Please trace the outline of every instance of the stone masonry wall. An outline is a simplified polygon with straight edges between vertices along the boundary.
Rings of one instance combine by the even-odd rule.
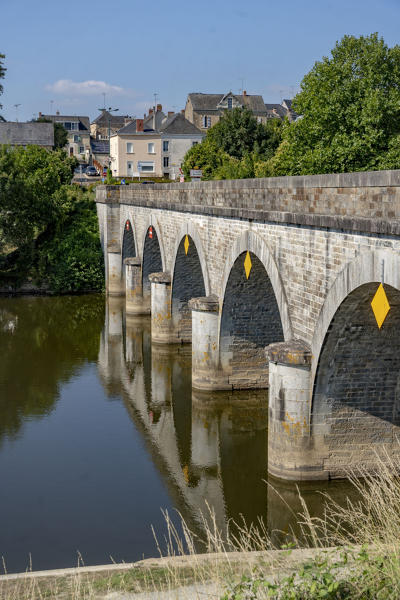
[[[191,227],[197,230],[206,258],[206,268],[210,282],[210,292],[219,296],[222,307],[223,296],[222,281],[226,258],[235,240],[246,231],[250,229],[261,237],[269,249],[277,265],[290,309],[290,316],[294,337],[302,339],[311,345],[316,323],[328,291],[336,277],[346,265],[360,254],[378,248],[389,248],[400,254],[400,239],[381,235],[370,236],[360,233],[345,232],[320,228],[287,226],[279,223],[247,221],[178,212],[162,209],[152,209],[125,204],[121,204],[121,232],[125,222],[129,217],[134,228],[138,248],[142,248],[150,212],[159,224],[158,237],[162,241],[166,257],[166,271],[173,271],[177,240],[190,220]]]
[[[360,356],[356,365],[357,353],[339,332],[336,337],[328,338],[341,319],[339,307],[358,285],[381,281],[381,272],[388,285],[400,290],[400,171],[289,178],[143,186],[98,186],[97,193],[100,227],[106,248],[110,241],[121,245],[124,225],[128,218],[132,223],[139,256],[142,257],[145,235],[150,223],[157,233],[165,270],[174,273],[178,248],[187,233],[195,244],[204,277],[205,294],[216,294],[223,314],[225,289],[230,272],[237,258],[247,249],[261,259],[273,286],[283,325],[284,339],[298,338],[313,348],[311,367],[312,378],[317,371],[315,417],[311,419],[312,439],[303,438],[309,452],[315,455],[321,471],[334,477],[342,475],[341,466],[359,457],[364,445],[366,463],[370,459],[368,446],[374,438],[392,448],[397,426],[397,405],[389,406],[387,397],[369,392],[368,407],[362,404],[368,360],[379,367],[375,378],[388,381],[396,399],[400,387],[392,376],[387,376],[385,360],[374,354],[375,342],[369,342],[367,318],[362,316],[367,332],[361,341],[371,355]],[[351,406],[346,396],[340,405],[329,402],[331,397],[340,398],[341,387],[354,395],[361,394],[357,406]],[[351,371],[330,362],[337,351]],[[392,416],[393,421],[375,412],[380,403]],[[392,318],[399,309],[397,291],[393,298]],[[365,315],[373,295],[370,288],[365,299]],[[321,355],[321,369],[317,372],[320,353],[327,329],[326,343]],[[119,242],[116,223],[116,208],[119,202]],[[390,368],[397,377],[398,366],[392,359]],[[346,376],[353,377],[354,386],[347,386]],[[392,348],[395,337],[384,343]],[[353,332],[358,345],[357,322]],[[341,447],[344,434],[346,447]]]

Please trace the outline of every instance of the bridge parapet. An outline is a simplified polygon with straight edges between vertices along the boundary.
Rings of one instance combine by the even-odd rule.
[[[338,174],[217,181],[177,184],[167,184],[116,186],[98,186],[96,190],[96,201],[100,203],[116,203],[151,208],[225,217],[256,220],[316,227],[325,227],[386,234],[400,235],[400,204],[400,170]]]

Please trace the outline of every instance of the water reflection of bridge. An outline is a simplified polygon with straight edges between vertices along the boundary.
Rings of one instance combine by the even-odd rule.
[[[262,519],[270,531],[277,530],[288,531],[294,524],[294,516],[288,507],[295,511],[300,509],[296,486],[288,482],[274,481],[273,486],[276,491],[267,485],[267,427],[268,413],[267,390],[251,390],[231,392],[201,392],[191,389],[191,347],[151,344],[150,318],[124,315],[124,299],[108,297],[105,325],[101,338],[98,364],[101,380],[109,396],[121,396],[136,427],[141,434],[154,463],[161,475],[175,506],[193,531],[201,534],[203,527],[202,515],[208,515],[207,505],[212,507],[219,530],[223,531],[230,519],[239,522],[243,518],[248,525]],[[321,509],[321,497],[315,493],[316,484],[302,484],[303,491],[308,499],[311,512],[317,515]],[[345,487],[331,485],[331,489],[340,496],[344,495]]]

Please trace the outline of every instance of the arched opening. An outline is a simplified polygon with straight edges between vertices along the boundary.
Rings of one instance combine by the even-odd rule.
[[[151,273],[160,272],[163,270],[162,260],[159,241],[156,230],[152,225],[147,230],[143,250],[142,273],[142,279],[143,299],[145,303],[150,305],[151,285],[149,280],[149,276]]]
[[[394,442],[400,421],[400,291],[392,286],[383,285],[391,308],[380,330],[370,304],[380,284],[375,281],[359,286],[348,295],[336,311],[326,334],[320,355],[314,383],[312,413],[313,434],[322,436],[329,453],[327,467],[333,476],[343,475],[343,462],[348,466],[359,463],[362,456],[370,455],[370,460],[376,460],[375,450],[377,446],[390,445]]]
[[[129,219],[125,222],[124,229],[122,247],[122,263],[123,267],[122,271],[124,274],[124,260],[127,258],[136,257],[136,249],[134,235],[132,225]]]
[[[229,382],[235,387],[268,387],[268,365],[264,349],[268,344],[284,340],[283,329],[278,305],[272,285],[264,266],[257,256],[251,252],[243,252],[236,259],[231,269],[225,290],[221,322],[220,337],[220,360],[222,370],[230,376]],[[248,279],[246,275],[245,260],[247,269]]]
[[[191,298],[205,296],[206,292],[202,269],[197,249],[193,240],[188,234],[181,241],[179,245],[176,257],[172,288],[172,320],[175,331],[180,340],[184,342],[191,342],[192,329],[191,311],[188,306],[188,302]]]

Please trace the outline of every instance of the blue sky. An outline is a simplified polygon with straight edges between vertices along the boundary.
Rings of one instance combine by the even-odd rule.
[[[400,0],[306,0],[302,2],[295,0],[243,0],[190,2],[179,0],[170,3],[157,0],[148,3],[124,0],[85,2],[78,0],[0,0],[0,53],[6,54],[7,77],[3,80],[4,93],[0,100],[3,105],[2,113],[7,120],[15,120],[17,103],[19,120],[29,120],[40,111],[46,113],[57,110],[64,114],[77,114],[95,117],[106,93],[106,105],[119,108],[119,113],[140,116],[154,103],[154,92],[165,110],[177,110],[184,108],[188,92],[224,93],[230,90],[237,94],[242,87],[249,93],[262,94],[266,102],[279,102],[281,97],[290,97],[315,61],[328,54],[335,43],[345,34],[362,35],[377,31],[390,46],[399,43]]]

